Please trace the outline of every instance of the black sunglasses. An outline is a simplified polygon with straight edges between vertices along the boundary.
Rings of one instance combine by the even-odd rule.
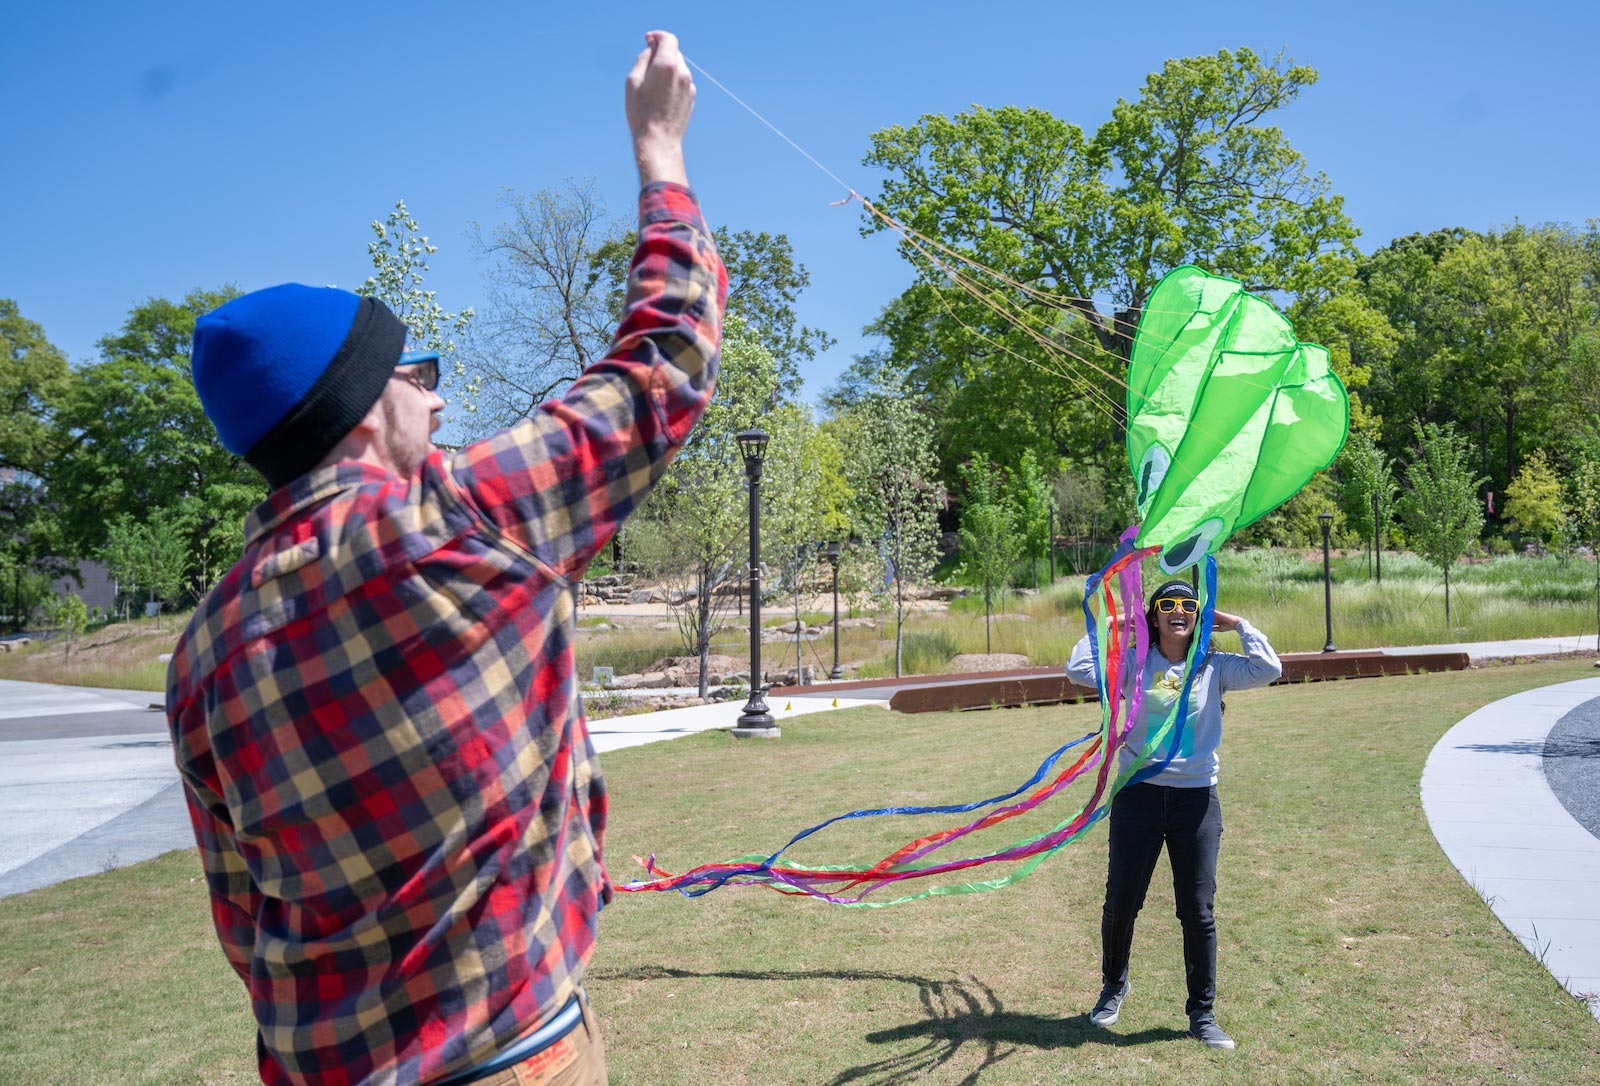
[[[413,363],[406,362],[404,356],[396,368],[407,366],[415,367],[396,375],[417,385],[425,391],[433,392],[437,389],[440,375],[438,357],[432,357]]]

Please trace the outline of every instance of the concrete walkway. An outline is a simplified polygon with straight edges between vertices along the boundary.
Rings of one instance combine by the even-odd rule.
[[[0,897],[137,862],[193,843],[159,694],[0,681]]]
[[[1600,695],[1600,677],[1527,691],[1485,706],[1450,729],[1430,752],[1421,781],[1422,803],[1432,831],[1449,859],[1513,935],[1573,994],[1588,1001],[1591,1011],[1600,1019],[1600,841],[1573,816],[1552,789],[1544,769],[1548,736],[1560,721],[1576,712],[1593,712]],[[1591,773],[1588,785],[1600,788]]]

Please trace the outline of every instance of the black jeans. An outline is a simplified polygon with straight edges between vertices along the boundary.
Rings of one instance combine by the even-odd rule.
[[[1217,788],[1182,788],[1143,783],[1126,787],[1114,797],[1110,816],[1108,876],[1102,923],[1102,979],[1107,986],[1119,986],[1127,981],[1134,926],[1164,843],[1172,866],[1177,919],[1181,922],[1188,996],[1185,1010],[1191,1018],[1212,1013],[1216,990],[1216,931],[1213,913],[1216,864],[1223,827]]]

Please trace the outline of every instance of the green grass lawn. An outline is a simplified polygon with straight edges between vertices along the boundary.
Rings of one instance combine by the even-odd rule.
[[[1229,696],[1222,788],[1226,827],[1219,876],[1219,1019],[1240,1043],[1235,1054],[1212,1053],[1184,1036],[1181,943],[1165,863],[1159,868],[1134,946],[1133,994],[1112,1031],[1091,1028],[1085,1016],[1098,987],[1098,923],[1105,860],[1103,827],[1051,858],[1028,882],[994,893],[928,900],[884,910],[836,908],[755,889],[725,889],[691,902],[676,895],[622,895],[605,913],[588,987],[601,1020],[614,1084],[1138,1083],[1142,1086],[1214,1083],[1579,1083],[1600,1081],[1600,1024],[1518,945],[1438,850],[1421,811],[1418,782],[1427,752],[1448,727],[1481,705],[1520,690],[1593,675],[1588,663],[1559,662],[1458,673],[1273,688]],[[253,1081],[252,1027],[242,991],[214,943],[194,857],[181,854],[0,901],[0,1084],[244,1084]],[[1050,749],[1094,726],[1092,706],[908,717],[864,709],[793,719],[777,743],[741,743],[715,732],[605,756],[614,802],[608,861],[620,882],[638,874],[629,856],[653,851],[668,870],[775,847],[796,830],[853,807],[898,802],[962,802],[1019,784]],[[952,819],[860,820],[826,832],[794,858],[822,863],[869,858]]]

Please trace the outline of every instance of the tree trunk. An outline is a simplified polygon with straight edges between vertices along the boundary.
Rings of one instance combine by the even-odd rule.
[[[989,590],[986,585],[984,596],[985,605],[986,653],[992,653],[992,639],[990,629],[991,595]]]
[[[1505,408],[1506,473],[1506,481],[1508,486],[1515,477],[1515,457],[1514,434],[1515,412],[1510,393],[1508,393]]]
[[[803,644],[801,636],[803,624],[801,618],[801,595],[799,578],[797,574],[795,585],[794,610],[796,627],[795,631],[796,645],[796,685],[803,684]]]
[[[895,580],[896,590],[896,622],[895,655],[895,677],[901,677],[903,664],[903,611],[904,607],[903,582],[897,572]]]
[[[1447,628],[1451,627],[1450,591],[1449,570],[1448,564],[1444,569],[1445,609]]]
[[[703,699],[708,696],[708,687],[711,604],[710,582],[713,575],[710,563],[703,563],[698,580],[698,593],[696,601],[696,616],[697,620],[696,645],[699,659],[698,674],[698,696]],[[752,675],[752,684],[757,679]]]

